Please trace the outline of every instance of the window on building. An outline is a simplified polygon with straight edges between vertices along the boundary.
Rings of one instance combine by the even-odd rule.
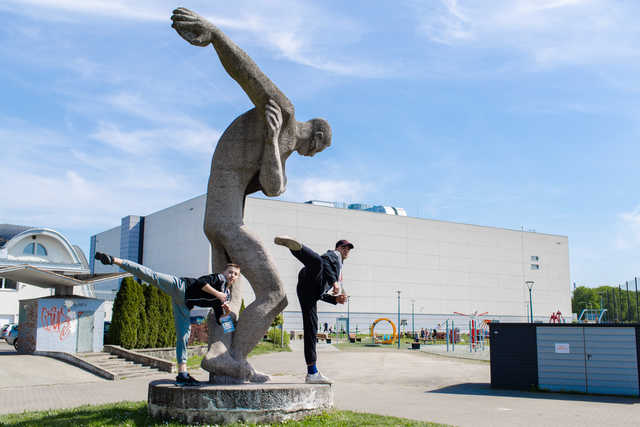
[[[17,282],[9,279],[4,278],[0,278],[0,289],[11,289],[13,290],[17,289]]]
[[[42,244],[38,243],[32,243],[34,242],[30,243],[24,248],[23,253],[28,255],[32,255],[47,256],[48,254],[47,250],[46,249]]]
[[[531,264],[531,270],[538,270],[540,269],[540,265],[538,264]]]
[[[46,249],[42,244],[38,243],[37,242],[36,250],[36,254],[42,256],[47,256],[48,254]]]
[[[534,262],[538,262],[539,260],[539,256],[534,256],[536,255],[532,256],[531,257],[531,261]]]

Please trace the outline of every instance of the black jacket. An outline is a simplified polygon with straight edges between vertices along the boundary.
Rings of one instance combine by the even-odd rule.
[[[217,322],[220,323],[218,319],[223,315],[222,304],[218,298],[202,290],[203,285],[208,284],[217,290],[226,294],[229,301],[231,294],[230,288],[227,285],[227,279],[220,273],[202,276],[197,279],[191,278],[183,278],[186,283],[185,296],[185,305],[191,310],[194,306],[205,307],[209,307],[213,308]]]

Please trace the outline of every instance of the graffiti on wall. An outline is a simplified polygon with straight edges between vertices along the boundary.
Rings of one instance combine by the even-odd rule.
[[[37,299],[38,306],[36,311],[37,323],[37,351],[58,351],[74,353],[81,347],[83,351],[98,351],[102,346],[102,326],[104,315],[103,310],[100,318],[96,317],[95,312],[101,307],[103,302],[99,300],[75,297],[63,298],[48,298]],[[100,340],[94,337],[96,333],[96,322],[100,322]],[[86,321],[80,321],[81,317]]]
[[[63,304],[50,306],[49,307],[45,306],[41,308],[40,319],[43,329],[48,332],[56,334],[59,340],[62,341],[69,337],[71,331],[73,318],[75,318],[75,312],[74,312]]]

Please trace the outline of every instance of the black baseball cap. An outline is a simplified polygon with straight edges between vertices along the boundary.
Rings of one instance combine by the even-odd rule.
[[[347,240],[342,239],[337,242],[335,246],[336,249],[340,247],[347,246],[350,248],[348,249],[353,249],[354,247],[354,245],[350,242]]]

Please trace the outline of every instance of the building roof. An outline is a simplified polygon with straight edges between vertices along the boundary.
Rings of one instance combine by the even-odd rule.
[[[27,230],[34,228],[35,227],[9,224],[0,224],[0,248],[4,247],[5,244],[15,236]]]

